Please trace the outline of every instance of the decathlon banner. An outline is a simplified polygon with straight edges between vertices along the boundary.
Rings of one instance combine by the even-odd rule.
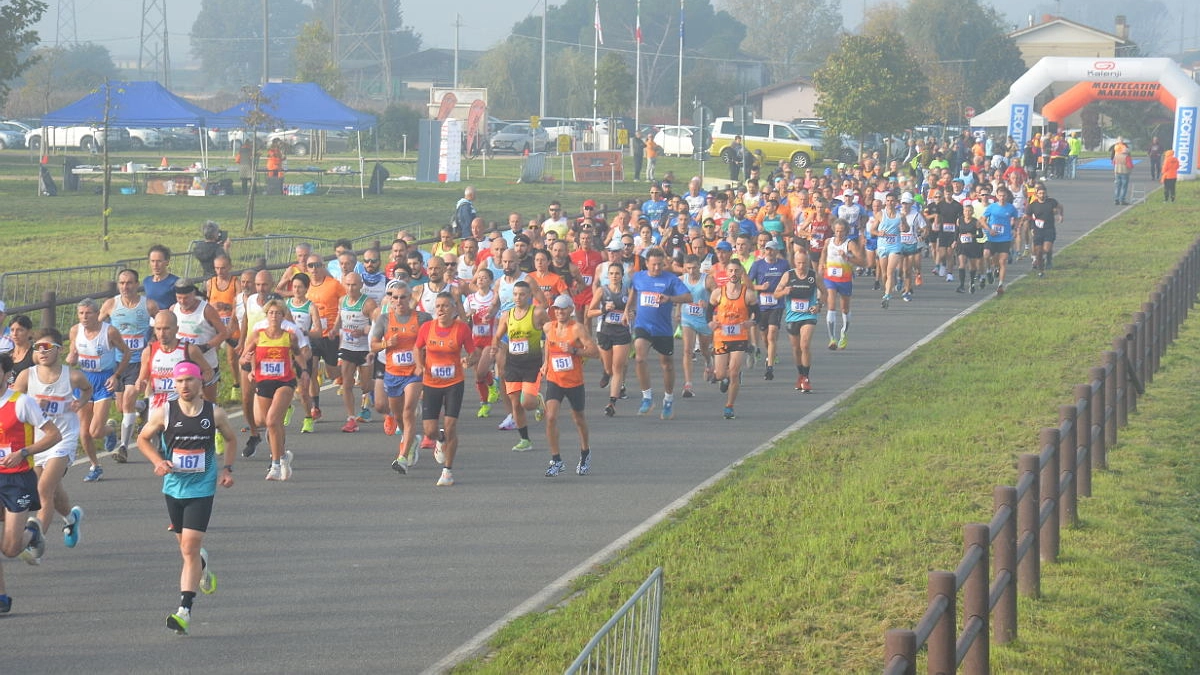
[[[1016,103],[1011,105],[1010,116],[1010,120],[1008,130],[1008,136],[1012,138],[1018,148],[1024,148],[1026,142],[1030,140],[1030,130],[1031,104]]]
[[[1179,176],[1193,176],[1195,171],[1196,137],[1197,107],[1192,106],[1188,107],[1179,107],[1176,112],[1175,125],[1176,155],[1180,161]]]

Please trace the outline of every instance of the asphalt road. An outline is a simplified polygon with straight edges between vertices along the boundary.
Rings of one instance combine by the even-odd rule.
[[[981,301],[998,301],[993,294],[958,295],[954,285],[927,273],[914,303],[895,301],[885,312],[867,283],[857,282],[849,349],[832,353],[823,349],[824,325],[818,327],[810,396],[794,392],[795,369],[785,356],[773,382],[763,382],[761,368],[747,373],[733,422],[721,419],[723,399],[714,386],[698,385],[696,399],[677,399],[675,420],[660,422],[661,376],[652,368],[657,407],[652,417],[636,417],[636,385],[613,420],[600,414],[605,401],[594,362],[587,374],[593,461],[591,476],[543,477],[548,456],[541,424],[531,428],[536,450],[522,454],[510,452],[517,434],[495,430],[500,414],[487,421],[474,419],[475,405],[465,407],[454,488],[434,488],[438,470],[428,456],[404,477],[388,468],[396,447],[374,421],[357,434],[339,434],[338,405],[325,393],[326,416],[312,436],[289,431],[288,446],[296,455],[294,478],[288,483],[264,482],[266,450],[251,460],[238,459],[235,487],[220,492],[206,543],[220,581],[217,594],[197,599],[191,637],[178,638],[164,627],[165,616],[176,607],[180,562],[156,479],[141,459],[122,466],[107,462],[103,481],[81,485],[82,470],[73,469],[66,479],[72,501],[86,509],[82,540],[76,549],[65,549],[56,531],[40,568],[6,559],[4,569],[14,612],[0,619],[5,672],[159,673],[204,670],[215,673],[390,672],[440,671],[455,652],[513,610],[556,595],[545,589],[715,474],[865,378],[943,324]],[[1067,221],[1058,229],[1060,248],[1115,214],[1109,173],[1081,171],[1079,181],[1052,182],[1049,193],[1064,203]],[[578,456],[574,426],[563,424],[564,461],[573,468]],[[1029,272],[1028,261],[1021,261],[1009,278]]]

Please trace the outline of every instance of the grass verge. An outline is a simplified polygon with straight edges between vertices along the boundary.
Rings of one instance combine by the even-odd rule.
[[[1151,201],[1057,255],[1055,271],[1045,280],[1029,279],[958,323],[827,417],[738,467],[729,477],[633,543],[614,561],[577,582],[575,595],[557,608],[515,620],[495,637],[491,654],[458,667],[458,673],[558,673],[655,566],[664,566],[666,586],[662,633],[662,672],[679,673],[878,672],[885,629],[913,626],[924,611],[926,571],[954,568],[962,553],[962,524],[989,519],[992,485],[1014,483],[1016,456],[1035,449],[1038,428],[1056,424],[1055,412],[1148,293],[1200,232],[1195,186],[1186,185],[1176,206]],[[1043,600],[1021,602],[1020,642],[993,651],[997,672],[1194,672],[1200,669],[1197,528],[1192,503],[1200,475],[1186,440],[1196,401],[1160,411],[1171,423],[1149,418],[1151,402],[1173,397],[1156,378],[1144,408],[1112,454],[1113,473],[1096,476],[1095,496],[1080,503],[1082,527],[1064,536],[1063,563],[1044,567]],[[1174,349],[1172,359],[1196,356],[1195,328]],[[1177,360],[1184,379],[1196,370]],[[1173,429],[1176,442],[1156,440]],[[1149,447],[1143,459],[1134,444]]]

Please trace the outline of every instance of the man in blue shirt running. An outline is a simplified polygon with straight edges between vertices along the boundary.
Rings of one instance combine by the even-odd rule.
[[[998,276],[996,288],[997,295],[1003,295],[1006,269],[1011,250],[1013,235],[1013,223],[1020,217],[1017,209],[1011,204],[1012,194],[1007,188],[1002,187],[996,193],[998,201],[987,206],[982,215],[988,228],[988,241],[987,245],[991,258],[991,264],[998,267]]]
[[[666,256],[662,248],[652,247],[645,254],[647,270],[634,273],[630,286],[630,293],[625,312],[625,323],[632,326],[636,359],[636,373],[642,393],[642,401],[638,414],[645,415],[652,409],[652,390],[650,386],[647,359],[650,347],[659,353],[663,372],[664,395],[661,419],[667,420],[673,417],[674,368],[672,359],[674,348],[673,303],[692,302],[693,298],[687,286],[675,275],[666,271]]]

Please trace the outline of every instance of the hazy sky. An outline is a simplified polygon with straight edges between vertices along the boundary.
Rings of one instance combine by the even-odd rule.
[[[542,0],[449,0],[433,3],[400,0],[404,21],[422,35],[426,47],[454,47],[454,16],[461,13],[464,24],[460,33],[460,46],[465,49],[485,49],[506,37],[514,23],[531,14],[540,14]],[[117,60],[137,57],[143,0],[48,0],[50,8],[38,27],[45,44],[54,44],[59,23],[58,6],[74,4],[77,38],[107,47]],[[1015,25],[1025,25],[1028,14],[1056,13],[1060,8],[1063,15],[1107,31],[1113,28],[1113,15],[1127,11],[1136,37],[1139,19],[1134,7],[1138,0],[1012,0],[1000,3],[985,0],[985,4],[1008,6],[1006,17]],[[181,3],[170,0],[157,0],[168,5],[168,24],[172,63],[178,66],[191,61],[187,35],[201,5],[199,0]],[[1185,47],[1200,47],[1200,9],[1190,0],[1187,14],[1178,21],[1185,0],[1158,0],[1171,11],[1171,18],[1159,19],[1173,33],[1167,37],[1167,50],[1176,51],[1182,38]],[[884,0],[843,0],[842,7],[846,25],[852,27],[859,23],[865,7],[882,4]],[[715,0],[716,7],[722,8],[726,0]],[[603,17],[605,0],[600,0]],[[550,0],[551,7],[562,3]]]

